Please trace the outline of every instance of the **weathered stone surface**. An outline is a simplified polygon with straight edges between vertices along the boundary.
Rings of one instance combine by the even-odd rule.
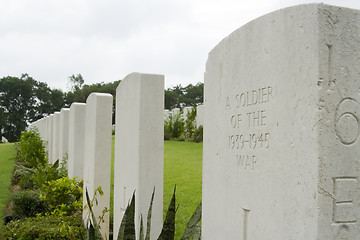
[[[204,240],[233,239],[291,239],[295,240],[338,239],[358,239],[360,231],[360,187],[359,183],[360,153],[359,128],[360,110],[360,82],[357,77],[360,72],[360,11],[318,4],[310,4],[280,10],[261,17],[240,28],[222,41],[210,52],[206,67],[205,80],[204,152],[203,171],[203,205],[202,236]]]
[[[164,76],[148,74],[132,73],[122,80],[117,89],[116,110],[115,158],[114,181],[114,239],[117,239],[118,230],[126,207],[129,202],[134,191],[136,198],[136,215],[135,219],[137,232],[139,233],[140,213],[143,217],[145,229],[146,229],[147,214],[153,189],[155,186],[155,195],[153,205],[151,223],[151,239],[155,239],[160,234],[163,220],[163,145],[164,128],[163,126],[164,120]]]
[[[111,164],[111,139],[112,117],[112,108],[113,98],[111,94],[101,93],[91,93],[88,97],[86,103],[85,139],[84,156],[84,195],[83,199],[85,207],[86,203],[85,191],[87,188],[91,200],[93,198],[95,190],[99,187],[101,187],[104,194],[101,196],[97,194],[98,205],[94,206],[93,209],[97,220],[99,216],[102,216],[102,212],[105,208],[109,209],[110,205],[110,186]],[[104,222],[101,223],[101,232],[105,240],[109,238],[109,211],[104,216]],[[83,218],[86,220],[88,216],[88,209],[84,209],[83,214]]]
[[[69,124],[69,140],[68,163],[68,175],[70,178],[77,177],[83,180],[84,168],[84,155],[85,133],[85,125],[86,107],[86,103],[79,103],[75,102],[70,105]]]

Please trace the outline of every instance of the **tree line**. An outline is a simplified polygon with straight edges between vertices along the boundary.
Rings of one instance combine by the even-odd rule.
[[[6,137],[10,142],[14,142],[18,140],[21,134],[30,123],[47,116],[64,107],[69,107],[74,102],[86,102],[87,97],[93,92],[111,93],[114,99],[113,120],[113,124],[115,121],[115,105],[116,89],[121,80],[108,83],[101,82],[89,85],[84,84],[84,80],[81,74],[73,75],[69,77],[69,82],[71,90],[65,92],[60,89],[51,89],[46,83],[38,81],[27,74],[22,74],[21,77],[8,76],[0,79],[0,136]],[[199,83],[195,85],[190,84],[184,87],[179,85],[165,90],[165,109],[172,109],[176,107],[193,106],[200,105],[203,101],[203,84]]]

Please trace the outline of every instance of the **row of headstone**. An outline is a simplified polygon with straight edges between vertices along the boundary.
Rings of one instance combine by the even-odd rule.
[[[155,196],[153,204],[151,221],[152,231],[152,240],[160,233],[162,227],[163,211],[163,130],[164,88],[164,77],[160,75],[133,73],[122,80],[117,88],[116,111],[116,124],[114,182],[114,228],[115,240],[126,207],[134,192],[136,196],[136,216],[147,216],[147,211],[149,207],[153,189],[155,189]],[[113,99],[112,95],[104,93],[91,93],[87,99],[86,103],[73,103],[69,108],[65,108],[31,124],[30,128],[36,127],[46,144],[49,159],[49,163],[68,158],[67,165],[69,177],[78,177],[84,180],[84,206],[87,204],[85,194],[87,190],[92,200],[96,190],[100,186],[104,195],[96,194],[98,204],[93,207],[95,217],[104,216],[101,225],[101,231],[104,238],[109,239],[109,224],[110,216],[108,212],[103,215],[102,210],[110,208],[111,145],[112,139],[112,109]],[[89,222],[89,211],[86,207],[83,212],[83,219],[85,224]],[[139,229],[139,219],[136,218],[137,229]],[[144,221],[145,231],[147,219],[145,217]]]
[[[164,120],[168,120],[171,114],[173,116],[181,114],[182,119],[185,121],[186,121],[188,113],[189,113],[194,110],[194,107],[184,107],[182,111],[182,114],[180,108],[175,108],[170,111],[171,110],[165,109],[164,112]],[[196,118],[195,120],[197,127],[202,126],[203,126],[204,120],[204,105],[198,105],[196,108]]]
[[[206,66],[205,79],[204,123],[202,240],[230,239],[252,240],[256,239],[358,239],[360,235],[360,143],[359,139],[360,129],[360,80],[360,11],[319,4],[310,4],[283,9],[258,18],[237,30],[218,44],[210,53]],[[126,134],[126,140],[122,140],[116,154],[121,160],[115,163],[117,171],[125,175],[116,177],[116,188],[115,199],[124,199],[114,212],[123,211],[134,189],[138,187],[136,196],[144,196],[140,186],[147,176],[139,173],[151,167],[144,159],[144,155],[149,156],[149,150],[156,148],[162,152],[162,146],[154,146],[140,135],[149,131],[153,137],[157,127],[151,128],[146,121],[150,118],[157,118],[161,127],[164,113],[159,107],[159,116],[143,107],[132,109],[124,101],[119,109],[126,112],[116,113],[121,128],[115,130],[120,134]],[[120,92],[136,106],[141,106],[147,102],[158,102],[153,94],[138,88],[145,76],[134,74],[127,77],[136,80],[132,86],[125,80]],[[140,95],[146,95],[144,102],[130,93],[130,86]],[[154,174],[162,174],[162,167],[156,170]],[[149,199],[150,189],[144,194]],[[131,155],[134,161],[125,161]],[[131,119],[121,119],[130,114]],[[123,185],[128,180],[130,185]],[[137,129],[131,124],[136,123]]]

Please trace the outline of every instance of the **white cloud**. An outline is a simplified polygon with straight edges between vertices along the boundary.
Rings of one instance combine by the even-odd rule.
[[[225,37],[244,24],[262,15],[280,8],[307,2],[299,0],[282,1],[278,0],[259,0],[249,1],[227,0],[220,1],[216,0],[154,0],[150,1],[142,0],[54,0],[50,1],[30,0],[2,0],[0,6],[0,77],[10,75],[19,76],[23,73],[28,73],[39,81],[45,81],[52,87],[65,89],[69,75],[80,73],[84,76],[86,83],[106,82],[118,80],[133,72],[143,72],[164,74],[167,87],[181,84],[196,83],[203,80],[203,74],[208,52]],[[360,1],[335,1],[324,1],[336,5],[341,5],[360,9]]]

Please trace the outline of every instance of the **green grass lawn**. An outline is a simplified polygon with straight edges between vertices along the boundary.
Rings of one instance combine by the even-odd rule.
[[[9,198],[10,189],[13,170],[14,169],[15,161],[14,159],[15,155],[14,145],[13,143],[10,143],[6,144],[0,144],[0,199],[0,218],[1,216],[0,225],[0,229],[2,228],[4,216],[4,212],[6,208]]]
[[[202,178],[202,143],[170,141],[165,141],[164,144],[164,218],[169,205],[175,184],[177,186],[176,193],[176,202],[179,207],[176,216],[176,234],[175,239],[180,239],[188,221],[201,200]],[[113,192],[111,192],[111,200],[110,207],[112,216],[113,202]],[[113,180],[114,176],[112,170],[111,178],[112,190],[113,188]],[[113,169],[114,156],[114,152],[112,152],[112,168]],[[114,135],[113,137],[113,147],[114,145]]]

